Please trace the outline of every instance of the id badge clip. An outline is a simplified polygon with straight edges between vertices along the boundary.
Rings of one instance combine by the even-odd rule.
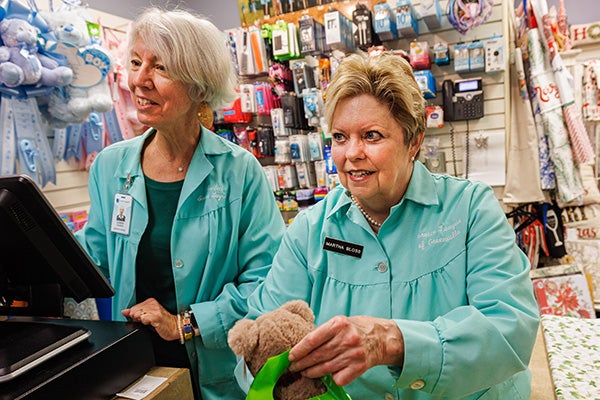
[[[279,355],[269,358],[260,370],[251,385],[246,400],[273,400],[273,391],[277,382],[287,369],[290,364],[288,357],[290,350]],[[352,400],[342,387],[338,386],[333,380],[332,375],[328,375],[321,378],[327,389],[326,393],[313,397],[307,400]]]
[[[116,193],[114,198],[111,225],[111,232],[125,235],[129,235],[131,223],[131,218],[133,201],[132,196],[127,193],[128,190],[132,182],[131,176],[129,174],[128,176],[122,192]]]

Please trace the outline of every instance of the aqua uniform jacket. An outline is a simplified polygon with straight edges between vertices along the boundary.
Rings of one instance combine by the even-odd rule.
[[[178,309],[192,308],[202,336],[185,342],[195,377],[199,374],[201,394],[204,400],[244,398],[233,378],[235,356],[227,346],[227,333],[230,327],[247,313],[246,299],[267,273],[285,228],[271,189],[258,160],[249,152],[203,128],[201,139],[189,166],[182,189],[173,224],[171,239],[172,266]],[[77,233],[77,237],[100,269],[110,280],[116,291],[112,301],[112,319],[123,320],[122,310],[136,304],[136,259],[139,243],[148,223],[146,192],[140,160],[145,140],[154,133],[151,129],[142,136],[113,144],[98,154],[90,170],[89,189],[92,206],[86,227]],[[111,232],[111,221],[116,193],[125,193],[132,196],[131,224],[128,235]]]
[[[337,315],[367,315],[394,320],[402,332],[405,344],[404,368],[380,366],[372,368],[345,388],[354,400],[391,399],[529,399],[530,375],[527,369],[536,335],[539,318],[529,274],[529,261],[515,243],[515,235],[491,189],[485,184],[431,173],[417,160],[404,198],[394,208],[376,236],[344,187],[336,187],[323,200],[297,216],[287,231],[266,280],[249,299],[249,317],[254,318],[292,299],[306,299],[315,313],[318,325]]]

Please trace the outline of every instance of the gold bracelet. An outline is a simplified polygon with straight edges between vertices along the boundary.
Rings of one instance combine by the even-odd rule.
[[[182,345],[185,343],[185,339],[183,333],[181,322],[181,315],[179,314],[177,314],[177,324],[180,342]]]

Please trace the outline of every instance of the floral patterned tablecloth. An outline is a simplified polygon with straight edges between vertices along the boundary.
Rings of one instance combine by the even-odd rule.
[[[541,315],[541,323],[553,382],[557,400],[583,399],[588,400],[600,400],[600,319],[590,319],[550,315]]]

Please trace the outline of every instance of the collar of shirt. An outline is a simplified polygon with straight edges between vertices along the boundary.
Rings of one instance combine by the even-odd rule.
[[[436,176],[431,174],[422,163],[417,160],[414,163],[413,173],[406,192],[401,202],[392,207],[392,211],[398,207],[405,201],[408,200],[425,205],[439,205],[437,188],[435,182]],[[352,202],[349,193],[344,187],[338,186],[327,196],[332,198],[334,204],[326,215],[326,219],[339,212],[346,213]]]

